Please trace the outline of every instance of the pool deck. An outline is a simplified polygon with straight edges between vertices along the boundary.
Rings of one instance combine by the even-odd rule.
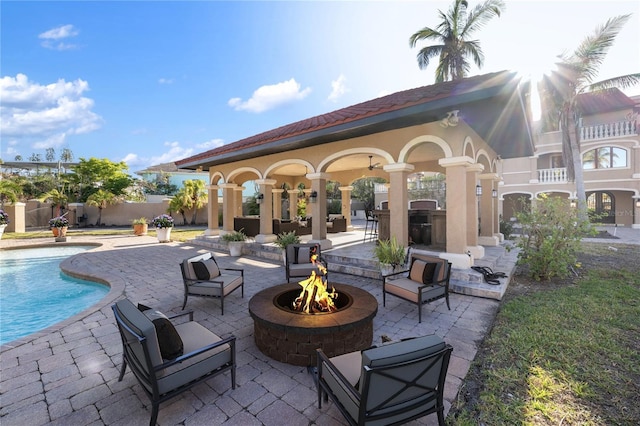
[[[61,267],[74,275],[108,283],[112,289],[103,300],[84,312],[35,334],[0,347],[0,423],[4,426],[21,425],[148,425],[150,415],[148,399],[129,370],[121,383],[117,379],[122,360],[120,339],[110,307],[115,300],[125,297],[171,314],[180,312],[183,298],[183,286],[178,264],[181,259],[209,250],[190,243],[160,243],[152,236],[86,236],[71,234],[71,243],[101,243],[99,247],[66,260]],[[233,294],[225,300],[225,313],[222,317],[218,300],[190,297],[186,309],[194,310],[194,319],[219,335],[234,334],[237,338],[237,388],[232,391],[227,375],[212,378],[160,406],[158,424],[163,425],[337,425],[346,423],[331,402],[318,409],[314,381],[304,368],[273,361],[259,351],[253,341],[253,323],[247,308],[250,298],[261,289],[286,281],[282,262],[247,256],[235,258],[214,250],[221,267],[245,267],[245,295]],[[478,346],[490,328],[499,306],[499,301],[451,293],[451,311],[442,299],[423,307],[423,324],[417,324],[417,307],[396,298],[388,298],[386,307],[382,306],[380,281],[360,276],[332,273],[330,279],[366,289],[379,301],[378,313],[374,320],[374,344],[381,343],[383,336],[394,340],[411,336],[437,334],[454,347],[445,388],[445,407],[448,411],[475,356]],[[617,230],[618,239],[598,242],[640,244],[640,230],[624,228]],[[54,243],[54,237],[35,240],[1,240],[1,248]],[[428,415],[409,424],[436,425],[436,415]]]

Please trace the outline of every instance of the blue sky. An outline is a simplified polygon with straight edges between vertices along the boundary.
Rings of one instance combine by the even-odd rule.
[[[437,25],[437,9],[447,11],[450,1],[332,1],[299,2],[143,1],[5,1],[0,2],[0,107],[1,111],[0,156],[5,162],[39,153],[44,158],[46,148],[55,148],[57,156],[65,147],[72,150],[76,159],[95,157],[127,162],[132,173],[151,165],[173,161],[293,122],[401,90],[433,84],[435,62],[426,70],[419,70],[415,57],[419,49],[410,49],[407,38],[421,27]],[[471,76],[507,69],[535,75],[551,69],[554,57],[577,46],[582,39],[612,16],[633,13],[601,68],[601,79],[640,71],[640,3],[636,0],[613,1],[563,0],[506,0],[506,11],[476,34],[486,55],[483,69],[472,68]],[[627,91],[631,95],[640,94],[639,86]],[[480,2],[469,0],[472,7]]]

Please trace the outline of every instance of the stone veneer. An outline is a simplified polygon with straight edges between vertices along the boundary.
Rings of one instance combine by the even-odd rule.
[[[299,284],[282,284],[262,290],[252,297],[249,303],[249,311],[254,321],[254,336],[256,345],[264,354],[277,361],[300,366],[311,366],[317,363],[316,349],[320,348],[330,357],[365,349],[371,346],[373,338],[373,319],[377,313],[378,304],[376,299],[368,292],[352,286],[337,283],[332,285],[338,293],[347,292],[354,301],[351,305],[337,312],[325,314],[306,315],[286,311],[277,307],[273,299],[285,291],[300,289]]]

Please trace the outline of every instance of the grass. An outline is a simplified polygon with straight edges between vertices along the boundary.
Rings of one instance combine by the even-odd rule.
[[[79,230],[75,229],[71,229],[67,235],[72,237],[75,233],[77,235],[88,236],[117,235],[132,235],[134,231],[130,228],[83,228]],[[204,229],[195,229],[187,227],[183,229],[179,227],[174,227],[171,232],[171,241],[185,242],[194,238],[198,235],[202,235]],[[22,233],[4,233],[1,239],[30,239],[52,237],[52,230],[46,229],[47,230],[33,231]],[[149,228],[148,236],[156,236],[155,228]]]
[[[460,400],[455,404],[448,421],[451,425],[636,425],[640,422],[640,320],[640,276],[637,263],[640,258],[636,255],[616,269],[606,262],[601,266],[589,267],[582,277],[573,282],[542,289],[513,298],[502,305],[490,335],[486,339],[469,375],[465,381],[465,386],[476,386],[478,394],[466,401]],[[608,248],[589,247],[591,257],[597,260],[600,252]],[[459,398],[464,398],[465,388],[460,391]]]

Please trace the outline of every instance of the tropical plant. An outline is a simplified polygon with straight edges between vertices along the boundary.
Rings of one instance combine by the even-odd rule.
[[[7,225],[10,221],[9,216],[4,210],[0,209],[0,225]]]
[[[156,216],[152,221],[152,226],[156,228],[170,228],[174,226],[174,220],[171,215],[165,214],[161,214],[163,215]]]
[[[559,55],[560,61],[557,65],[558,70],[543,78],[540,88],[543,109],[546,113],[545,119],[558,122],[562,135],[563,157],[567,172],[567,179],[575,182],[577,199],[578,215],[583,220],[587,218],[586,197],[581,154],[579,124],[582,113],[578,101],[580,95],[589,91],[604,97],[614,88],[627,88],[640,82],[640,73],[636,73],[612,78],[597,82],[592,81],[597,77],[599,69],[618,34],[631,15],[622,15],[608,20],[583,40],[573,53]]]
[[[169,211],[174,211],[180,213],[183,219],[183,225],[187,225],[186,210],[190,208],[191,203],[191,199],[185,188],[181,188],[172,198],[169,204]]]
[[[413,34],[409,40],[410,47],[415,47],[418,41],[431,41],[438,43],[421,48],[417,56],[418,64],[421,69],[426,69],[432,58],[439,57],[439,62],[435,74],[437,83],[465,78],[470,70],[470,64],[467,58],[471,57],[474,62],[480,69],[484,62],[484,55],[477,39],[470,39],[478,29],[482,28],[490,19],[500,15],[505,6],[503,0],[488,0],[468,11],[468,2],[464,0],[455,0],[446,14],[439,10],[440,23],[434,28],[425,27]]]
[[[225,234],[220,237],[222,241],[229,243],[230,242],[242,242],[247,241],[248,237],[243,231],[243,229],[242,229],[238,231],[233,231]]]
[[[291,244],[299,244],[301,240],[299,236],[297,235],[295,231],[288,231],[290,232],[285,232],[278,234],[275,242],[273,243],[277,246],[282,249],[286,249],[287,246]]]
[[[96,226],[100,226],[102,222],[101,220],[102,210],[106,208],[108,205],[118,203],[118,198],[114,194],[106,190],[100,189],[87,198],[86,204],[90,206],[94,206],[98,207],[99,212],[97,221],[96,222]]]
[[[40,201],[50,201],[57,208],[57,212],[59,216],[61,213],[61,209],[66,205],[68,201],[68,197],[63,191],[56,189],[52,189],[43,195],[40,199]]]
[[[518,256],[518,264],[526,268],[530,276],[536,280],[549,280],[555,276],[566,277],[576,263],[576,255],[583,237],[595,234],[595,230],[588,220],[581,220],[578,216],[576,209],[570,206],[569,200],[558,197],[550,197],[545,194],[541,194],[532,205],[528,206],[522,201],[523,209],[515,215],[521,226],[522,235],[516,244],[520,249]]]
[[[406,256],[405,246],[399,244],[395,237],[393,237],[389,240],[380,240],[374,249],[374,255],[380,264],[385,265],[390,265],[395,268],[400,265],[404,264]]]
[[[148,224],[148,222],[147,218],[143,217],[140,218],[134,219],[132,221],[133,226],[134,225],[141,225]]]
[[[18,201],[19,197],[22,192],[21,186],[11,180],[2,179],[0,182],[0,206],[4,207],[5,202],[14,203]]]
[[[191,222],[192,226],[196,224],[197,210],[203,207],[207,201],[207,193],[204,181],[197,179],[183,181],[185,182],[183,184],[186,193],[190,199],[190,207],[193,211]]]
[[[89,196],[98,191],[98,182],[99,188],[110,192],[116,196],[120,196],[125,194],[125,190],[131,185],[132,179],[127,173],[128,167],[125,162],[115,163],[108,159],[98,159],[93,157],[87,160],[81,157],[77,165],[72,166],[74,173],[70,174],[70,178],[74,186],[73,191],[78,193],[78,201],[81,202],[87,200]]]
[[[49,220],[48,224],[50,228],[60,228],[67,227],[69,226],[69,222],[67,218],[64,216],[67,214],[59,216],[53,218]]]

